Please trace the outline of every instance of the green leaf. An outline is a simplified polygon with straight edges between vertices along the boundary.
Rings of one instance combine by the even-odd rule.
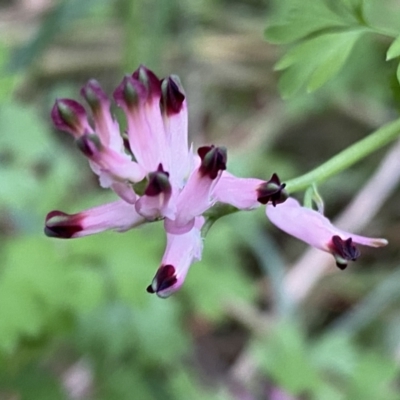
[[[400,56],[400,34],[392,43],[389,48],[386,54],[386,61],[388,61],[392,59]]]
[[[267,40],[273,43],[281,44],[290,42],[301,39],[311,34],[322,30],[342,28],[348,25],[346,19],[336,13],[329,8],[325,1],[321,0],[308,1],[296,0],[293,2],[292,9],[284,22],[272,25],[266,29],[265,34]]]
[[[398,372],[398,367],[394,361],[381,355],[371,353],[363,354],[363,356],[355,370],[349,383],[347,394],[346,398],[351,399],[376,400],[390,400],[398,399],[398,397],[395,393],[395,389],[392,387],[395,377]]]
[[[262,342],[257,343],[253,349],[253,354],[259,365],[277,384],[287,390],[291,393],[296,395],[309,391],[313,392],[321,386],[322,382],[308,355],[308,347],[304,340],[302,332],[292,324],[286,322],[280,324],[272,334]]]
[[[59,379],[53,374],[47,372],[45,367],[32,363],[21,371],[16,377],[11,374],[8,384],[17,392],[20,399],[39,400],[68,400],[68,397]],[[6,400],[11,398],[6,396]]]
[[[188,399],[193,400],[230,400],[232,397],[227,390],[216,390],[216,388],[212,391],[211,387],[204,388],[204,386],[195,381],[193,371],[187,368],[182,368],[172,375],[168,381],[169,389],[170,387],[171,398],[175,399],[184,400]]]
[[[310,358],[312,362],[319,370],[328,374],[328,376],[334,374],[338,376],[344,376],[351,377],[352,374],[357,364],[358,356],[356,349],[352,344],[348,336],[342,333],[335,332],[335,333],[324,336],[315,343],[310,352]]]
[[[335,76],[343,66],[350,54],[356,42],[361,37],[362,31],[343,34],[338,34],[334,41],[332,39],[332,47],[326,48],[325,54],[321,56],[321,62],[314,71],[311,76],[307,87],[308,91],[312,92],[324,85],[329,80]]]
[[[319,36],[306,41],[296,46],[287,52],[277,64],[275,68],[278,70],[285,70],[280,79],[279,86],[283,97],[290,97],[306,84],[308,91],[313,91],[319,88],[329,80],[334,77],[343,66],[351,52],[356,42],[365,31],[361,30],[355,31],[349,31],[330,33]]]

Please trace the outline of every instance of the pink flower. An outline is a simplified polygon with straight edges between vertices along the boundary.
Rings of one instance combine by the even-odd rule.
[[[91,79],[80,91],[92,111],[91,125],[85,108],[75,100],[61,99],[56,101],[51,114],[55,126],[71,134],[80,150],[87,158],[94,173],[98,175],[101,187],[112,189],[120,199],[111,203],[101,205],[75,214],[53,211],[46,216],[45,235],[58,238],[74,238],[93,234],[108,230],[123,232],[146,222],[164,220],[164,227],[167,237],[167,245],[160,267],[147,291],[162,297],[168,297],[182,286],[190,266],[193,262],[201,259],[202,247],[201,230],[205,222],[204,213],[218,202],[228,204],[238,209],[249,210],[267,203],[267,214],[278,227],[316,247],[334,253],[341,266],[349,259],[355,259],[359,254],[354,248],[353,242],[371,245],[383,245],[382,239],[372,240],[344,233],[331,226],[327,219],[313,211],[293,206],[296,201],[288,197],[277,175],[273,174],[270,180],[237,178],[226,171],[227,153],[225,147],[207,146],[200,147],[195,154],[188,145],[187,125],[188,121],[186,99],[179,78],[172,76],[159,80],[153,72],[142,66],[131,75],[126,75],[114,93],[114,99],[124,112],[127,120],[127,134],[121,134],[118,124],[110,112],[110,101],[97,82]]]
[[[346,232],[339,229],[332,225],[328,219],[318,212],[300,205],[298,201],[292,198],[288,198],[285,202],[277,207],[271,205],[267,205],[266,210],[266,214],[270,221],[280,229],[316,248],[330,253],[334,256],[337,266],[341,269],[345,269],[347,265],[348,261],[354,261],[359,257],[360,253],[355,244],[373,247],[381,247],[388,244],[387,239],[365,237]]]
[[[52,211],[46,216],[45,232],[48,236],[60,238],[75,238],[111,229],[120,232],[128,230],[145,222],[163,219],[167,237],[167,245],[161,265],[148,291],[162,297],[166,297],[181,287],[192,262],[201,258],[202,247],[201,228],[204,223],[203,213],[216,203],[214,191],[226,167],[227,156],[225,147],[201,146],[196,154],[189,148],[187,138],[187,109],[185,95],[178,78],[174,76],[159,80],[153,72],[142,66],[130,76],[126,76],[114,92],[115,101],[124,111],[127,121],[127,134],[124,138],[110,112],[110,102],[98,83],[92,79],[82,88],[81,93],[92,111],[93,127],[89,122],[85,108],[75,100],[61,99],[56,101],[52,111],[52,118],[56,127],[69,133],[73,136],[79,149],[88,159],[93,172],[98,175],[102,187],[110,188],[119,196],[120,200],[74,214],[69,214],[59,211]]]

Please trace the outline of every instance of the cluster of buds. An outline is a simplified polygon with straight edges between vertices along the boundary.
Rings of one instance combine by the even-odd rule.
[[[96,80],[91,80],[82,88],[81,94],[91,109],[91,123],[85,109],[80,103],[70,99],[57,99],[51,113],[56,128],[70,133],[74,138],[79,149],[88,158],[91,169],[98,175],[101,187],[112,189],[120,199],[74,214],[69,214],[59,211],[52,211],[46,216],[45,231],[46,235],[59,238],[74,238],[111,230],[122,232],[147,222],[162,220],[167,238],[166,249],[159,268],[147,290],[161,297],[168,297],[182,286],[190,266],[201,258],[203,243],[201,232],[205,221],[204,214],[217,203],[224,203],[242,210],[251,210],[262,204],[266,205],[266,213],[271,222],[284,231],[315,247],[333,254],[340,268],[344,268],[349,260],[355,260],[360,254],[353,243],[376,247],[386,245],[385,239],[373,239],[350,234],[334,227],[322,214],[302,206],[285,192],[285,185],[275,173],[268,181],[257,179],[236,177],[226,171],[227,153],[225,147],[207,146],[200,147],[195,153],[188,143],[188,122],[186,97],[178,77],[170,76],[161,80],[151,71],[141,66],[131,75],[125,77],[114,93],[115,102],[124,111],[127,122],[127,133],[121,134],[118,124],[110,112],[110,101]]]

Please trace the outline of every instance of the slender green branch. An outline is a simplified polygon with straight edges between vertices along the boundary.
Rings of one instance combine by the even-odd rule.
[[[339,173],[390,142],[400,136],[400,118],[388,124],[387,124],[365,138],[357,142],[344,150],[326,162],[315,169],[299,177],[293,179],[286,182],[286,187],[289,193],[300,191],[305,189],[314,183],[318,183],[324,181],[334,175]],[[400,160],[399,165],[400,168]]]

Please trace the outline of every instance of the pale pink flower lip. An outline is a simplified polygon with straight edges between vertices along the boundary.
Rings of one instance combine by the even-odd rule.
[[[337,228],[324,216],[318,212],[306,207],[302,207],[298,201],[293,198],[288,198],[285,202],[275,207],[269,204],[267,205],[266,210],[267,216],[272,223],[280,229],[316,248],[333,254],[340,265],[345,267],[346,260],[355,260],[359,254],[355,250],[351,250],[352,243],[373,247],[381,247],[388,244],[387,239],[377,238],[372,238],[361,236],[344,231]],[[350,251],[347,256],[337,247],[341,247],[339,243],[347,241],[350,237],[351,241],[346,243]]]
[[[135,205],[136,211],[150,221],[164,217],[173,216],[175,212],[174,204],[170,204],[170,200],[172,192],[172,187],[169,178],[169,173],[163,169],[162,164],[159,164],[157,171],[153,172],[148,175],[148,183],[143,195],[136,201]]]

